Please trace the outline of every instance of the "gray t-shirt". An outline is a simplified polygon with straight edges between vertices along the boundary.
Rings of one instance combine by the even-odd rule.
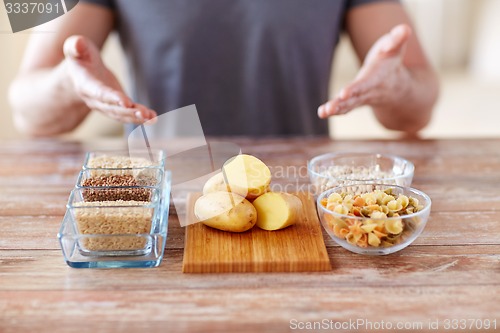
[[[328,89],[333,53],[341,31],[345,14],[352,7],[379,0],[118,0],[81,0],[106,6],[115,11],[117,16],[117,28],[129,65],[135,100],[146,105],[161,114],[187,105],[196,104],[205,135],[250,135],[255,136],[278,135],[326,135],[328,131],[327,121],[317,118],[317,107],[328,99]]]

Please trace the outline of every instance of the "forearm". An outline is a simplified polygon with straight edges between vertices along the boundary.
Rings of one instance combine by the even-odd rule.
[[[403,66],[401,75],[407,77],[402,77],[398,85],[393,88],[397,91],[390,95],[389,99],[372,105],[375,114],[380,123],[389,129],[403,131],[410,133],[416,133],[427,125],[431,118],[433,108],[438,96],[439,90],[439,83],[436,75],[431,68],[420,68],[408,69]]]
[[[74,86],[68,74],[65,61],[62,61],[59,65],[53,68],[41,69],[28,73],[19,75],[13,82],[10,87],[9,96],[14,118],[14,122],[17,128],[22,132],[31,136],[51,136],[71,131],[86,117],[90,110],[78,96],[75,91]]]

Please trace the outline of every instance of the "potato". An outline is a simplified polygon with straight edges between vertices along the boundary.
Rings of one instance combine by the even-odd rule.
[[[227,192],[219,191],[205,194],[195,201],[194,211],[195,215],[199,221],[210,227],[225,231],[236,232],[243,232],[249,230],[256,224],[257,218],[257,212],[253,205],[243,197],[237,194]]]
[[[271,173],[268,167],[262,161],[255,157],[250,155],[241,154],[229,159],[224,165],[222,170],[225,174],[231,192],[238,193],[245,196],[247,200],[252,200],[269,191],[269,188],[271,180]]]
[[[291,194],[274,192],[269,192],[260,196],[252,202],[257,211],[257,226],[265,230],[279,230],[295,224],[298,218],[300,217],[302,209],[302,201],[297,197]]]
[[[222,191],[235,193],[240,195],[246,197],[249,192],[247,187],[243,188],[239,187],[235,184],[226,185],[222,172],[219,172],[207,180],[203,188],[203,194],[207,194],[213,192]],[[255,199],[255,195],[251,194],[247,199],[251,200]],[[270,191],[270,187],[269,185],[264,189],[264,193]]]
[[[244,197],[246,196],[248,190],[245,188],[239,188],[234,185],[227,186],[224,180],[222,172],[219,172],[207,180],[203,188],[203,194],[207,194],[213,192],[222,191],[235,193],[240,195]]]
[[[213,192],[223,191],[227,191],[227,187],[224,181],[223,174],[219,172],[207,180],[203,188],[203,195]]]

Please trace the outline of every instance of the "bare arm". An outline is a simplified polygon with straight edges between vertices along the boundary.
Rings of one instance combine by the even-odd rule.
[[[412,30],[410,21],[403,7],[397,3],[382,2],[357,7],[348,12],[346,19],[346,28],[358,57],[363,61],[363,65],[354,81],[343,89],[334,99],[319,108],[320,118],[338,114],[343,114],[361,105],[371,105],[377,118],[387,128],[413,133],[423,128],[429,122],[439,89],[436,74],[427,60],[418,40]]]
[[[92,109],[100,111],[118,120],[125,122],[140,122],[153,116],[154,112],[142,106],[135,104],[125,95],[121,86],[114,76],[102,62],[99,52],[112,29],[114,17],[111,11],[95,5],[79,3],[74,9],[61,17],[46,24],[31,36],[18,75],[10,86],[9,96],[13,111],[15,124],[20,131],[32,136],[50,136],[70,131],[80,124]]]

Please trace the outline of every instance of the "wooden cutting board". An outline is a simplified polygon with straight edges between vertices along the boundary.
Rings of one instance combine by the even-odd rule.
[[[303,204],[303,209],[299,222],[292,226],[278,231],[266,231],[256,227],[244,233],[233,233],[221,231],[206,226],[201,223],[190,224],[186,229],[183,263],[183,273],[190,273],[254,272],[290,272],[323,271],[332,270],[322,235],[322,228],[317,215],[314,197],[308,193],[297,193]],[[190,223],[196,221],[194,214],[194,204],[200,193],[194,193],[189,195],[187,203],[187,218]]]

